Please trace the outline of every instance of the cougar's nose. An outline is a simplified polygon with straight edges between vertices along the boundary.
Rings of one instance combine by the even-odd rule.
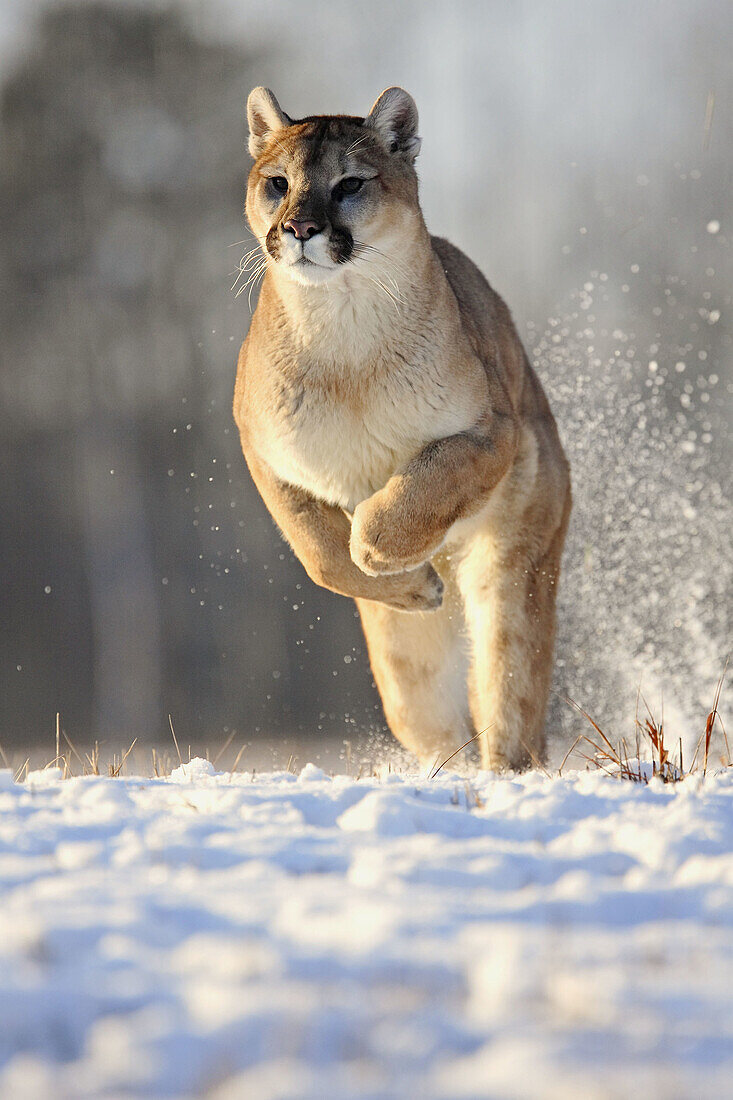
[[[306,240],[318,233],[323,229],[313,220],[302,220],[288,219],[283,224],[283,231],[292,232],[297,239]]]

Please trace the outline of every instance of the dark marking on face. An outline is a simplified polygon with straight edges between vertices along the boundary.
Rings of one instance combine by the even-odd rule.
[[[327,209],[326,205],[319,194],[313,190],[297,193],[290,205],[282,213],[281,226],[288,220],[301,221],[313,221],[318,227],[318,231],[322,231],[328,222]]]
[[[280,251],[281,245],[279,228],[278,225],[273,225],[267,233],[265,240],[265,245],[268,252],[274,260],[278,260],[280,256]]]
[[[353,236],[347,229],[334,226],[332,228],[330,241],[331,247],[331,254],[334,261],[338,263],[346,263],[352,256],[354,245]]]

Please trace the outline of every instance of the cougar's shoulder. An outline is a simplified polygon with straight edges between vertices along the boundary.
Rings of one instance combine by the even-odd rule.
[[[497,382],[505,392],[515,413],[523,412],[523,397],[526,387],[529,365],[507,305],[476,265],[460,249],[443,238],[431,236],[432,248],[455,295],[461,317],[469,338],[491,381]]]

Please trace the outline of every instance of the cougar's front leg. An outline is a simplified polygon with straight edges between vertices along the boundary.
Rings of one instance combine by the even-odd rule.
[[[517,433],[515,421],[509,416],[494,415],[489,427],[455,435],[432,442],[392,477],[382,489],[357,506],[352,520],[350,543],[351,558],[365,574],[375,577],[412,569],[425,562],[437,551],[453,523],[477,510],[507,471],[516,451]]]
[[[442,606],[443,583],[435,570],[427,563],[418,570],[400,575],[379,577],[366,575],[352,561],[349,551],[350,521],[342,510],[318,500],[305,491],[283,482],[273,472],[242,440],[242,446],[253,479],[272,516],[313,581],[323,587],[342,595],[381,602],[399,611],[432,611]]]

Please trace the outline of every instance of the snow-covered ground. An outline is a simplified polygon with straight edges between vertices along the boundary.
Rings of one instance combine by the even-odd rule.
[[[717,1098],[730,1096],[733,1079],[733,769],[673,786],[628,784],[591,771],[550,778],[534,771],[518,777],[383,774],[378,778],[329,777],[310,764],[298,775],[216,773],[208,762],[195,760],[164,779],[90,777],[64,780],[55,769],[32,773],[22,785],[0,772],[0,1096],[15,1099],[203,1097],[231,1100],[473,1098]]]

